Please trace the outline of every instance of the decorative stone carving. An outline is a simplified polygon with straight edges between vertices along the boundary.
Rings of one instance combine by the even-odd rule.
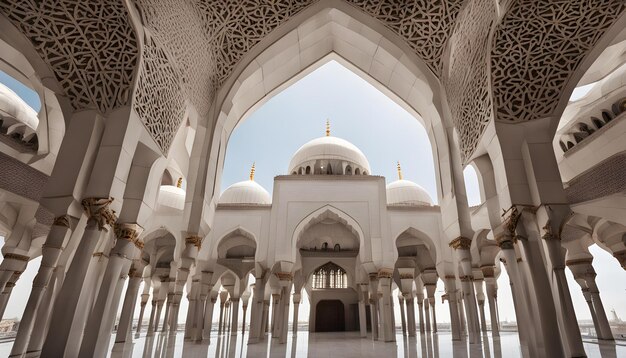
[[[159,78],[167,84],[167,88],[161,88],[166,97],[154,99],[155,110],[146,109],[140,114],[145,122],[153,126],[161,120],[174,122],[166,124],[168,128],[178,128],[174,123],[181,118],[178,111],[179,97],[173,94],[171,88],[180,87],[180,98],[187,98],[201,115],[206,114],[218,90],[232,73],[234,68],[253,47],[274,30],[285,23],[295,15],[317,0],[270,1],[266,0],[217,1],[197,0],[191,2],[172,0],[135,0],[143,15],[144,24],[154,37],[152,47],[156,42],[161,46],[162,58],[167,54],[171,56],[168,66],[179,76],[171,79]],[[374,17],[406,41],[407,45],[423,60],[436,76],[441,75],[443,51],[463,2],[449,0],[438,2],[419,0],[408,3],[389,0],[346,0],[350,4]],[[148,76],[142,70],[135,96],[144,98],[143,102],[134,106],[148,106],[145,99],[151,97],[143,92],[149,89],[156,78]],[[161,133],[149,129],[157,142],[165,153],[176,131],[166,131]],[[173,98],[174,116],[162,116],[160,112],[168,111],[163,108]],[[143,57],[147,59],[147,51],[155,51],[143,48]],[[156,81],[157,87],[165,83]]]
[[[468,2],[462,11],[458,16],[455,28],[449,40],[450,51],[449,56],[449,61],[442,77],[453,122],[460,138],[460,150],[463,162],[466,163],[476,149],[487,124],[492,120],[492,106],[489,88],[489,73],[488,69],[490,32],[496,17],[496,2],[488,0],[473,0]]]
[[[53,225],[56,226],[61,226],[63,227],[70,228],[70,217],[67,215],[61,215],[63,216],[56,217],[54,220]]]
[[[140,71],[138,84],[134,94],[133,107],[142,120],[144,125],[163,153],[167,155],[172,141],[182,122],[185,109],[185,102],[180,84],[180,78],[181,72],[177,71],[168,58],[165,52],[151,37],[147,37],[144,43],[142,55],[143,59]]]
[[[143,242],[139,240],[139,235],[143,232],[143,228],[139,225],[135,223],[116,223],[114,228],[114,232],[118,240],[125,240],[135,244],[135,246],[139,248],[143,248]]]
[[[9,259],[21,261],[26,262],[27,262],[31,259],[27,256],[13,253],[7,253],[3,255],[4,257],[4,259]]]
[[[289,272],[276,272],[275,275],[279,280],[280,281],[292,281],[293,279],[293,273]]]
[[[50,67],[75,109],[94,108],[104,112],[129,103],[129,93],[138,57],[138,48],[135,34],[124,2],[117,0],[49,0],[45,1],[21,0],[21,1],[0,1],[0,12],[10,20],[31,42],[41,57]]]
[[[186,244],[190,244],[196,246],[199,250],[201,247],[202,238],[198,236],[190,236],[185,239]]]
[[[495,277],[495,267],[493,266],[481,266],[480,268],[482,272],[484,278],[491,278]]]
[[[414,274],[412,273],[400,273],[399,276],[400,279],[412,279],[414,278]]]
[[[378,270],[377,276],[379,279],[382,278],[390,278],[393,276],[393,272],[394,270],[390,268],[382,268]]]
[[[95,220],[98,226],[99,230],[109,231],[105,227],[106,224],[112,227],[117,219],[115,211],[110,209],[109,207],[113,200],[112,198],[87,198],[82,200],[82,205],[89,219]]]
[[[469,250],[471,245],[471,239],[461,236],[449,242],[449,246],[454,249],[464,249]]]
[[[544,118],[552,115],[563,96],[564,90],[571,76],[609,28],[614,24],[626,7],[624,0],[591,1],[583,0],[520,0],[511,3],[511,7],[496,30],[491,53],[492,87],[496,120],[510,122],[518,122]]]

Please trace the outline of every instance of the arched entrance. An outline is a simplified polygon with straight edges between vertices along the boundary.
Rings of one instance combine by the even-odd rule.
[[[339,300],[320,300],[316,306],[316,313],[315,332],[328,332],[345,331],[345,311],[343,302]]]

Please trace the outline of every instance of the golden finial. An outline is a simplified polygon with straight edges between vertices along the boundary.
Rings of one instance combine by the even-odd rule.
[[[326,124],[326,136],[330,136],[330,123],[329,119],[327,119]]]
[[[182,184],[183,178],[181,177],[179,177],[177,181],[176,187],[178,188],[182,188]]]
[[[250,176],[249,177],[251,181],[254,181],[255,169],[255,162],[253,162],[250,172]]]
[[[397,165],[398,179],[401,180],[403,179],[403,177],[400,163],[399,162],[398,160]]]

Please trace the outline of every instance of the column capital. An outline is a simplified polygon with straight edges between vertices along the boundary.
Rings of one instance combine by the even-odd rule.
[[[626,250],[622,250],[622,251],[615,252],[613,255],[620,263],[623,269],[626,270]]]
[[[114,232],[118,240],[123,240],[128,241],[134,244],[137,248],[142,249],[144,245],[143,241],[139,240],[139,236],[143,231],[143,227],[135,223],[116,223],[114,227]]]
[[[481,266],[480,268],[483,274],[483,277],[486,278],[493,278],[495,275],[495,266],[487,265],[485,266]]]
[[[29,256],[12,253],[6,253],[2,256],[4,256],[4,259],[10,259],[20,261],[27,262],[31,259],[30,258]]]
[[[498,235],[500,236],[496,237],[496,242],[500,249],[513,249],[514,245],[517,241],[517,236],[506,233],[507,234]]]
[[[378,270],[377,275],[377,276],[379,279],[384,278],[391,278],[393,275],[393,269],[389,268],[382,268]]]
[[[117,218],[114,210],[110,209],[110,205],[114,199],[112,198],[84,198],[81,203],[89,219],[95,220],[97,224],[100,231],[108,231],[105,226],[108,225],[113,228],[115,222]]]
[[[453,240],[449,243],[449,247],[453,248],[454,249],[462,249],[469,250],[471,246],[471,239],[470,239],[466,237],[460,236]]]
[[[64,215],[62,215],[55,218],[52,225],[55,226],[59,226],[67,228],[71,228],[70,220],[70,216],[66,214]]]
[[[185,239],[185,243],[188,245],[193,245],[197,247],[199,249],[201,248],[202,238],[202,237],[195,235],[190,235],[192,236],[189,236]]]

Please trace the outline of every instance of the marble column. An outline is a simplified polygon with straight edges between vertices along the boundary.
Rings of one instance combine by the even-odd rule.
[[[270,300],[264,300],[263,303],[262,321],[261,324],[261,331],[260,340],[264,340],[267,333],[270,332],[270,322],[269,324],[270,319],[269,315],[270,307]]]
[[[279,338],[279,343],[284,345],[287,341],[288,331],[289,311],[290,303],[291,302],[290,298],[293,286],[293,274],[290,272],[278,272],[276,274],[279,279],[279,283],[281,286],[281,297],[280,304],[281,308]]]
[[[120,223],[115,225],[115,234],[117,241],[109,256],[109,260],[107,266],[96,301],[87,321],[85,332],[80,346],[79,357],[100,357],[105,356],[109,345],[113,322],[113,317],[117,311],[117,307],[114,303],[119,300],[117,287],[120,277],[128,271],[134,258],[143,247],[143,243],[139,241],[138,237],[143,229],[135,223]],[[138,286],[140,278],[136,278]]]
[[[138,338],[140,334],[143,324],[143,320],[145,312],[145,309],[150,296],[149,293],[144,293],[141,295],[140,312],[139,317],[138,319],[136,332],[135,337]]]
[[[400,309],[401,321],[401,323],[403,335],[407,335],[407,328],[406,315],[404,302],[404,298],[400,294],[398,297],[398,301]]]
[[[153,299],[151,302],[151,310],[147,331],[147,336],[151,336],[154,333],[155,329],[155,322],[158,318],[156,317],[156,313],[158,309],[158,302],[156,298],[156,297],[158,293],[155,289],[155,291],[153,291]]]
[[[456,277],[452,275],[447,275],[444,277],[446,294],[448,298],[448,303],[450,312],[451,322],[452,340],[461,340],[461,328],[459,316],[459,312],[456,299],[457,294],[456,281]]]
[[[231,298],[231,330],[231,336],[236,336],[238,333],[238,320],[239,308],[240,298],[238,297],[235,297]]]
[[[481,269],[485,281],[487,301],[489,306],[492,336],[499,336],[499,325],[496,302],[497,292],[497,285],[494,273],[494,266],[482,266]]]
[[[82,201],[82,205],[85,209],[88,219],[84,232],[75,253],[56,301],[64,303],[55,305],[50,320],[50,326],[55,328],[49,330],[41,352],[41,356],[54,357],[60,357],[64,356],[70,332],[75,315],[78,302],[85,278],[92,254],[102,232],[106,230],[106,226],[112,226],[116,220],[115,214],[109,207],[113,200],[108,198],[89,198]]]
[[[450,247],[455,249],[462,273],[460,278],[461,282],[466,314],[469,337],[469,342],[475,344],[480,343],[481,341],[479,331],[478,312],[473,282],[473,274],[471,264],[471,258],[470,251],[471,239],[464,237],[458,237],[450,242]]]
[[[242,331],[242,338],[245,334],[246,328],[246,320],[248,304],[249,304],[250,293],[249,291],[245,291],[242,295],[242,328],[241,333]]]
[[[294,335],[297,334],[298,328],[298,316],[299,306],[301,299],[301,294],[299,293],[294,293],[293,296],[294,311],[293,316],[293,331]]]
[[[370,283],[369,286],[369,298],[371,318],[371,323],[372,339],[376,340],[380,339],[380,333],[378,329],[379,325],[378,306],[378,280],[377,273],[370,273],[369,276]]]
[[[158,300],[157,301],[157,308],[153,323],[154,331],[155,332],[156,332],[160,331],[159,326],[160,319],[163,308],[165,305],[165,300],[166,299],[162,298]]]
[[[148,263],[140,259],[135,261],[129,272],[129,280],[123,304],[115,340],[116,343],[125,342],[132,342],[132,322],[137,301],[140,285],[143,280],[143,270]]]
[[[61,285],[62,283],[62,277],[64,274],[64,268],[61,266],[57,266],[54,271],[53,277],[50,280],[46,289],[46,293],[40,302],[46,302],[46,304],[40,304],[37,314],[36,320],[29,338],[28,345],[26,352],[29,352],[36,356],[40,354],[44,341],[46,335],[48,331],[50,322],[49,318]]]
[[[407,319],[407,328],[409,337],[413,337],[416,335],[415,312],[415,303],[414,305],[415,300],[411,293],[405,295]]]
[[[426,325],[424,317],[424,295],[418,293],[417,296],[417,300],[419,315],[419,329],[421,334],[424,334]]]
[[[252,297],[253,301],[251,310],[250,329],[248,343],[255,343],[262,339],[264,335],[263,317],[264,315],[264,299],[265,285],[264,278],[265,274],[260,267],[258,275],[255,268],[255,278],[256,280],[253,286],[253,293]]]
[[[425,327],[426,332],[430,333],[431,331],[430,311],[430,304],[428,298],[425,298],[423,302],[424,311],[425,321]]]
[[[474,288],[476,293],[476,297],[478,305],[480,317],[480,328],[483,333],[487,333],[487,328],[485,310],[485,296],[483,287],[484,279],[474,279]]]
[[[594,328],[596,332],[596,336],[599,336],[600,334],[601,329],[598,323],[598,322],[595,310],[593,306],[592,298],[590,292],[589,294],[588,288],[584,287],[583,289],[582,287],[582,292],[591,314],[593,323],[594,324]]]
[[[391,280],[393,269],[382,268],[378,272],[378,277],[380,289],[382,293],[382,302],[379,308],[381,315],[382,326],[384,341],[387,342],[391,342],[395,341],[395,327],[393,327],[393,315],[391,299]]]
[[[226,291],[220,291],[219,295],[220,305],[220,309],[218,325],[218,334],[222,334],[223,332],[224,312],[225,307],[227,298],[228,298],[228,292]]]
[[[198,304],[199,293],[198,290],[199,280],[195,280],[192,282],[192,286],[191,290],[187,296],[188,304],[187,316],[185,320],[184,335],[185,340],[191,339],[195,325],[196,317],[198,314],[197,310],[199,305]]]
[[[213,316],[215,303],[217,302],[217,292],[211,292],[210,297],[207,298],[205,310],[204,325],[202,333],[202,339],[206,339],[210,341],[211,334],[212,328]]]
[[[272,302],[272,307],[270,331],[272,335],[272,338],[278,338],[278,324],[277,320],[279,319],[278,315],[279,309],[279,305],[280,295],[277,293],[273,293],[271,294]]]
[[[436,334],[438,330],[437,325],[435,305],[436,304],[435,295],[436,287],[436,283],[430,283],[424,285],[427,293],[427,298],[429,302],[429,306],[431,315],[431,320],[432,332]]]
[[[4,289],[0,295],[0,320],[3,316],[13,289],[22,272],[23,271],[15,271],[8,282],[5,285]]]
[[[595,272],[585,275],[585,281],[588,287],[588,291],[592,301],[595,314],[598,324],[599,329],[601,329],[597,333],[599,339],[606,340],[614,340],[614,339],[606,313],[602,302],[600,297],[599,290],[596,284],[595,279],[596,275]]]
[[[19,329],[12,348],[10,356],[20,356],[25,353],[30,339],[43,297],[48,293],[47,289],[62,252],[64,243],[68,235],[71,234],[71,221],[73,221],[69,216],[66,215],[55,218],[42,249],[42,257],[40,266],[38,272],[33,281],[33,286],[20,323]]]
[[[200,292],[198,304],[196,311],[196,314],[194,326],[194,331],[192,335],[192,339],[197,342],[203,340],[203,331],[206,326],[206,316],[208,315],[207,308],[208,310],[207,300],[211,291],[212,287],[211,280],[212,280],[213,272],[209,271],[201,271],[201,279]]]

